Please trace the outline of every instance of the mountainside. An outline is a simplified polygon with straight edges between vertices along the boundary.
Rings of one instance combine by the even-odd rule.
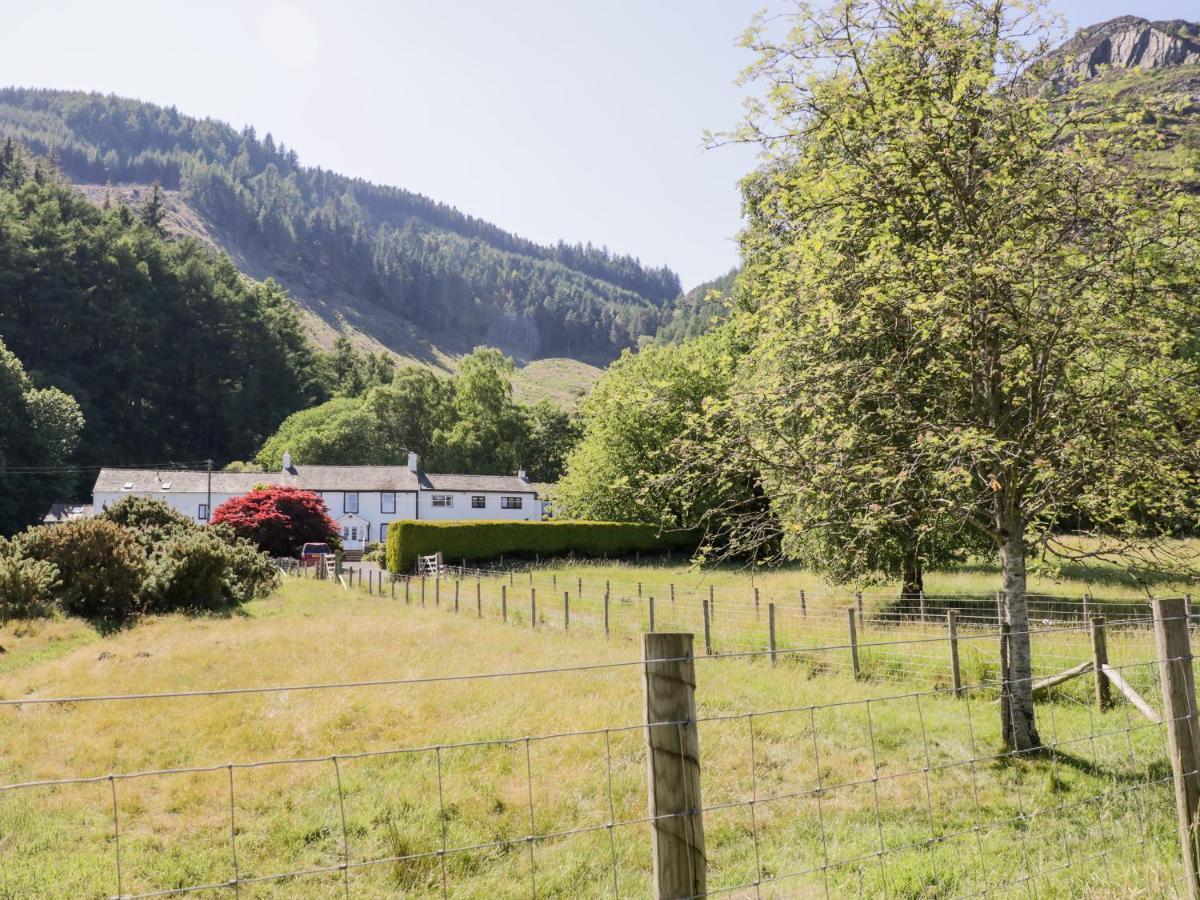
[[[355,332],[407,357],[433,362],[466,352],[477,343],[487,342],[524,358],[559,355],[604,362],[659,329],[681,289],[674,272],[588,245],[539,245],[417,194],[302,165],[296,152],[268,135],[260,139],[251,126],[239,131],[221,122],[184,116],[176,110],[114,96],[38,89],[0,88],[0,136],[19,140],[37,154],[53,158],[62,172],[94,199],[140,196],[156,181],[167,190],[167,224],[225,250],[248,275],[278,280],[302,304],[316,339],[328,345],[335,332]]]
[[[1043,69],[1050,90],[1069,94],[1079,111],[1090,114],[1094,131],[1110,136],[1139,130],[1139,147],[1130,153],[1130,162],[1187,191],[1200,194],[1200,24],[1177,20],[1156,22],[1133,16],[1124,16],[1083,29],[1048,56]],[[1148,131],[1152,139],[1144,140]]]

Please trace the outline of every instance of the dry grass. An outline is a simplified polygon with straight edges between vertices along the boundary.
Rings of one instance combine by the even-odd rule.
[[[638,730],[587,735],[530,741],[517,743],[453,748],[444,745],[637,724],[642,706],[637,667],[478,681],[178,700],[0,707],[0,782],[420,747],[439,749],[332,763],[329,759],[234,771],[237,856],[242,877],[338,864],[344,848],[337,776],[341,777],[350,862],[436,851],[442,847],[490,846],[446,856],[444,877],[454,897],[530,896],[530,796],[538,834],[596,826],[594,831],[535,842],[532,861],[538,896],[611,896],[614,867],[621,896],[647,895],[650,845],[645,823],[606,828],[610,795],[618,823],[645,815],[645,760]],[[762,658],[699,660],[700,717],[752,711],[793,711],[700,724],[706,806],[735,804],[706,816],[711,888],[729,886],[817,867],[811,874],[764,885],[765,896],[819,895],[845,896],[950,897],[984,890],[1025,895],[1024,872],[1037,896],[1167,895],[1176,887],[1178,849],[1160,729],[1138,722],[1124,705],[1103,715],[1067,698],[1042,707],[1043,735],[1060,753],[1011,765],[990,758],[997,748],[996,712],[985,698],[959,702],[942,695],[919,696],[888,678],[858,682],[799,663],[770,667]],[[456,617],[448,604],[422,607],[292,580],[276,595],[229,619],[163,618],[103,639],[73,622],[46,623],[19,637],[0,630],[0,695],[6,698],[343,681],[539,668],[636,659],[636,634],[570,634],[474,617],[473,594]],[[0,897],[108,896],[116,892],[109,783],[0,792]],[[117,782],[124,893],[219,881],[231,878],[229,770],[145,778]],[[358,896],[441,896],[443,868],[434,856],[351,870],[349,887]],[[243,886],[242,896],[325,897],[343,890],[340,873]]]

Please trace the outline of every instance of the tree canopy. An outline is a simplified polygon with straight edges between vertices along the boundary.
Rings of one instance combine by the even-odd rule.
[[[426,470],[480,474],[511,474],[523,467],[533,481],[556,481],[578,433],[570,416],[547,402],[527,407],[513,400],[512,389],[513,362],[495,349],[480,347],[463,359],[455,376],[441,375],[418,366],[400,369],[390,383],[375,386],[358,397],[340,397],[290,416],[259,450],[255,460],[263,469],[277,470],[286,451],[297,464],[403,465],[409,452],[418,453]]]
[[[758,59],[748,74],[769,88],[736,138],[760,143],[768,159],[743,185],[749,225],[742,238],[743,292],[737,323],[752,356],[729,393],[731,438],[759,468],[779,521],[795,540],[822,529],[844,540],[855,565],[868,568],[897,534],[971,533],[1001,556],[1004,615],[1011,626],[1012,701],[1003,732],[1011,748],[1024,751],[1039,745],[1032,704],[1025,574],[1028,555],[1071,550],[1055,538],[1055,527],[1071,514],[1090,524],[1107,559],[1124,564],[1163,560],[1157,539],[1196,515],[1199,419],[1197,365],[1186,353],[1196,334],[1196,220],[1190,199],[1171,194],[1122,163],[1131,143],[1079,136],[1084,110],[1031,88],[1030,73],[1045,46],[1037,16],[1008,0],[840,0],[828,10],[799,12],[783,35],[765,21],[748,34]]]
[[[179,191],[221,233],[240,247],[266,252],[276,261],[286,260],[307,283],[316,280],[429,330],[495,343],[504,335],[523,353],[613,355],[656,332],[682,288],[675,272],[590,244],[537,244],[418,194],[302,165],[295,150],[249,126],[239,131],[221,122],[184,116],[175,109],[98,93],[0,88],[0,135],[20,140],[41,156],[53,154],[62,170],[75,180],[93,183],[159,183],[164,190]],[[142,214],[158,220],[160,193]],[[506,321],[520,327],[504,331]]]
[[[83,418],[75,399],[56,388],[36,388],[15,355],[0,341],[0,535],[14,532],[44,515],[51,503],[63,497],[75,480],[68,467],[83,425]]]
[[[44,162],[33,163],[9,146],[0,157],[0,334],[37,385],[54,386],[76,397],[86,419],[76,459],[81,466],[225,460],[250,455],[289,413],[327,397],[329,388],[318,354],[305,338],[293,303],[274,282],[252,283],[240,274],[229,259],[187,239],[168,241],[122,206],[99,209],[58,179]]]

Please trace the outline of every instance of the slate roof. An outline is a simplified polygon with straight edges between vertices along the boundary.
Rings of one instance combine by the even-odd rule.
[[[461,475],[421,473],[422,490],[445,491],[473,491],[519,493],[535,493],[535,489],[529,482],[514,476]]]
[[[42,520],[44,524],[53,524],[92,516],[93,508],[91,504],[70,504],[58,502],[52,504],[49,510]]]
[[[340,466],[304,465],[293,467],[290,471],[248,473],[212,472],[212,493],[217,494],[239,494],[248,492],[259,484],[282,485],[317,491],[418,491],[418,477],[405,466]],[[203,493],[207,491],[208,473],[202,470],[134,469],[101,468],[93,493]],[[528,482],[514,476],[452,475],[420,473],[420,490],[505,492],[510,493],[535,493],[535,488]]]

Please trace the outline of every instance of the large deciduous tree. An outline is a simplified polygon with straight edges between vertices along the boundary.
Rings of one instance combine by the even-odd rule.
[[[72,473],[67,466],[76,448],[83,421],[79,406],[71,396],[54,388],[35,388],[20,362],[0,339],[0,535],[12,533],[40,518],[54,500],[70,499]]]
[[[1197,489],[1197,370],[1185,347],[1197,333],[1195,219],[1187,202],[1145,181],[1121,157],[1133,148],[1088,132],[1069,96],[1052,97],[1036,89],[1036,63],[1046,44],[1037,14],[1008,0],[841,0],[825,13],[802,9],[777,40],[775,22],[752,28],[746,40],[758,55],[747,75],[767,85],[738,136],[762,144],[765,164],[745,182],[744,303],[738,323],[753,348],[729,401],[747,453],[758,466],[790,535],[834,529],[866,560],[899,534],[972,533],[992,546],[1002,562],[1002,612],[1010,627],[1011,700],[1003,731],[1008,748],[1024,752],[1039,747],[1032,694],[1025,560],[1034,551],[1072,552],[1053,532],[1068,514],[1093,525],[1098,539],[1087,552],[1131,565],[1162,555],[1156,540],[1193,513]]]

